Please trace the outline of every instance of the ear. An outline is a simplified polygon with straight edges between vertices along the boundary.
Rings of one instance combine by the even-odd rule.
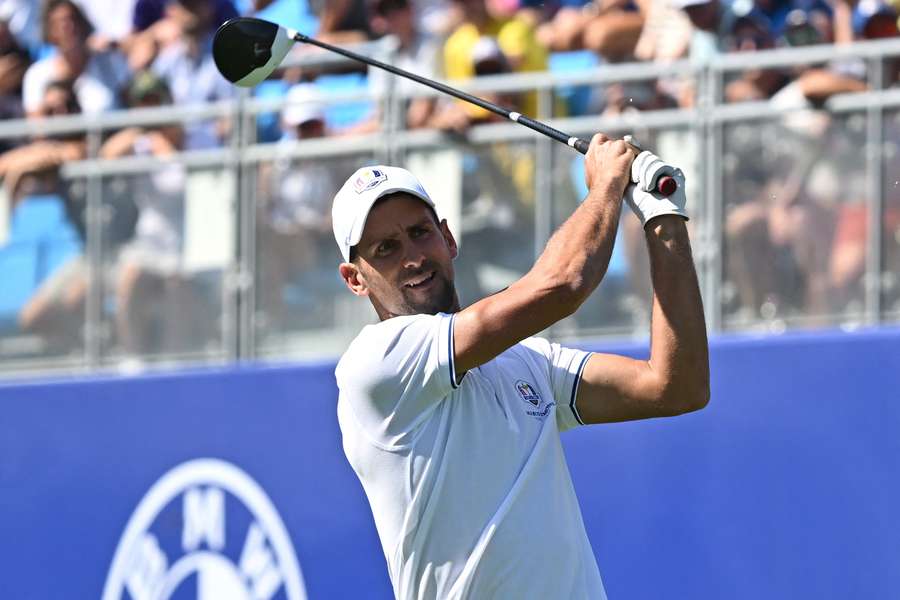
[[[446,219],[443,219],[440,224],[441,232],[450,250],[451,258],[454,259],[458,256],[458,245],[449,228]]]
[[[369,289],[356,264],[346,262],[339,265],[339,272],[341,277],[350,291],[354,294],[361,297],[369,295]]]

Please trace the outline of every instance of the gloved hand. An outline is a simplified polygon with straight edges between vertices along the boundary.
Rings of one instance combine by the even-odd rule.
[[[678,168],[667,165],[651,154],[662,166],[672,170],[662,170],[659,165],[651,166],[648,172],[651,177],[666,175],[672,176],[677,181],[677,189],[672,195],[668,196],[644,189],[645,182],[640,180],[627,186],[624,196],[624,200],[641,221],[642,226],[646,226],[649,221],[656,217],[669,214],[679,215],[687,220],[688,216],[686,211],[685,178],[683,172]],[[655,178],[648,186],[652,190],[655,185]],[[650,153],[644,152],[640,156]]]
[[[639,153],[632,163],[631,170],[631,180],[642,190],[648,192],[652,191],[656,189],[659,178],[673,175],[675,167],[666,163],[652,152],[644,150]]]

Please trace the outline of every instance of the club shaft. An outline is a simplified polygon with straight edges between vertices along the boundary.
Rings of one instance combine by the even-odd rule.
[[[589,145],[588,141],[567,134],[515,111],[511,111],[500,106],[437,81],[424,77],[394,66],[331,44],[314,39],[295,31],[293,40],[317,46],[325,49],[414,81],[467,102],[471,103],[500,116],[507,118],[574,148],[583,154],[587,152]]]
[[[437,81],[416,74],[361,54],[310,37],[298,32],[292,32],[292,40],[316,46],[411,80],[459,99],[473,104],[498,115],[509,119],[560,142],[567,144],[582,154],[586,154],[589,148],[589,141],[569,135],[552,127],[514,111],[511,111],[500,106]],[[669,187],[675,182],[669,177],[662,177],[657,184],[657,191],[668,190],[668,195],[675,191]]]

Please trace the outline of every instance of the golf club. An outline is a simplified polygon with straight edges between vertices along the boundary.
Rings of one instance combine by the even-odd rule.
[[[266,79],[279,65],[295,42],[302,42],[316,46],[414,81],[485,109],[570,146],[582,154],[587,154],[590,142],[574,136],[570,136],[546,124],[441,83],[359,54],[315,39],[268,21],[247,17],[239,17],[228,20],[220,26],[215,35],[213,45],[213,54],[216,65],[224,77],[238,86],[251,87]],[[673,177],[663,176],[657,181],[656,192],[669,196],[677,189],[677,183]],[[626,140],[639,150],[638,144],[626,136]]]

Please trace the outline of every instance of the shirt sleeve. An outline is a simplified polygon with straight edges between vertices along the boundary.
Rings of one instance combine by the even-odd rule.
[[[557,403],[556,417],[559,430],[562,432],[584,424],[577,410],[575,403],[577,393],[582,374],[585,366],[592,353],[581,350],[564,347],[554,343],[550,345],[550,379],[555,399]]]
[[[549,382],[556,408],[555,412],[558,429],[562,432],[584,424],[575,405],[575,401],[582,373],[588,360],[593,353],[561,346],[538,337],[530,337],[520,343],[529,349],[530,360],[534,367],[548,374]]]
[[[28,112],[34,112],[40,108],[44,91],[46,87],[47,80],[46,75],[47,71],[45,62],[41,61],[33,64],[26,70],[23,81],[23,88],[22,92],[24,109]]]
[[[396,317],[366,328],[354,342],[342,358],[336,370],[336,378],[340,393],[340,401],[347,404],[361,429],[377,444],[389,447],[403,446],[411,441],[418,426],[426,419],[433,409],[458,386],[453,359],[453,315],[439,314]]]

